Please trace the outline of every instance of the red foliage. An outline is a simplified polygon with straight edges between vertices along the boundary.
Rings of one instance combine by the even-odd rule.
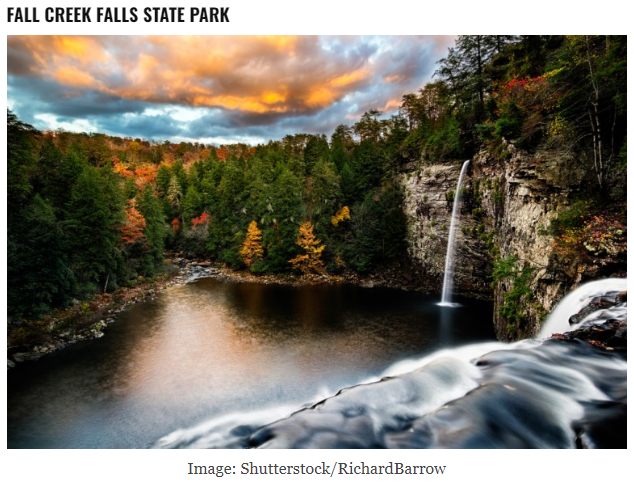
[[[539,77],[520,79],[513,79],[504,85],[503,89],[508,92],[519,89],[531,89],[538,85],[542,83],[546,80],[546,76],[537,76]]]
[[[209,221],[209,216],[207,212],[203,212],[200,216],[193,219],[192,220],[192,225],[195,227],[205,224]]]
[[[133,177],[134,173],[130,170],[128,169],[127,165],[124,164],[119,161],[115,161],[113,168],[114,172],[115,172],[127,178]]]
[[[131,245],[141,241],[144,237],[144,230],[146,226],[146,222],[142,214],[132,205],[125,210],[126,220],[124,224],[120,229],[124,243]]]
[[[226,161],[227,157],[228,157],[229,151],[227,147],[223,146],[219,147],[221,148],[216,148],[217,154],[218,159],[222,161]]]
[[[172,230],[175,233],[173,234],[178,234],[181,230],[181,224],[179,219],[177,218],[176,218],[172,220],[171,224]]]
[[[155,181],[158,170],[158,166],[154,165],[145,164],[140,166],[135,169],[135,177],[142,179],[146,183],[154,183]]]

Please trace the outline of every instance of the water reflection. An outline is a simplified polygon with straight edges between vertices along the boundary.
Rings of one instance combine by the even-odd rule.
[[[366,289],[344,285],[301,287],[287,287],[252,284],[227,284],[211,279],[171,288],[154,301],[138,304],[121,314],[104,338],[82,344],[34,364],[25,364],[8,373],[8,447],[142,447],[175,429],[231,413],[251,411],[282,404],[297,407],[374,376],[396,361],[422,355],[447,343],[456,344],[492,338],[490,305],[476,302],[451,310],[451,320],[429,297],[392,290]]]

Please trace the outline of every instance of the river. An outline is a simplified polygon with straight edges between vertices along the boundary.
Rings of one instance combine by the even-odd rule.
[[[25,363],[8,372],[7,423],[7,444],[9,448],[144,448],[171,432],[224,416],[270,409],[297,409],[337,393],[342,388],[375,379],[391,365],[409,358],[419,358],[443,347],[494,340],[491,303],[463,300],[463,307],[443,308],[436,305],[437,297],[380,288],[364,288],[348,285],[323,285],[296,287],[224,282],[209,278],[170,288],[152,301],[137,304],[121,313],[102,339],[84,342],[35,362]]]

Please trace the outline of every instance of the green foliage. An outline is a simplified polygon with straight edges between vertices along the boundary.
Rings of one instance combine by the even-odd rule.
[[[14,226],[9,238],[7,248],[7,258],[8,262],[7,275],[10,283],[7,287],[7,293],[9,312],[12,316],[34,318],[56,306],[64,305],[72,293],[75,281],[73,274],[69,269],[63,231],[55,216],[53,209],[37,194],[33,201],[23,212],[20,221]]]
[[[499,259],[494,262],[494,267],[492,275],[493,285],[495,285],[505,279],[512,276],[516,274],[516,265],[518,261],[518,256],[510,256],[504,259]]]
[[[167,196],[171,178],[171,170],[164,164],[160,166],[158,171],[156,180],[157,188],[158,193],[165,198]]]
[[[585,168],[594,175],[591,179],[603,197],[607,196],[611,173],[618,165],[618,156],[626,142],[627,115],[626,111],[627,73],[627,36],[596,35],[598,36],[567,36],[561,47],[557,64],[558,70],[552,81],[560,92],[564,93],[560,100],[557,112],[563,116],[570,132],[569,138],[575,140],[573,148],[580,156],[581,160],[587,159]]]
[[[343,253],[346,262],[360,273],[365,273],[375,267],[378,263],[392,259],[403,253],[405,246],[407,228],[405,215],[402,210],[402,193],[394,187],[388,186],[380,192],[369,193],[361,204],[357,204],[351,208],[351,220],[353,240],[345,246]]]
[[[68,219],[65,223],[69,239],[68,245],[71,255],[71,265],[79,283],[92,285],[106,279],[112,284],[116,284],[116,278],[125,274],[121,253],[117,246],[118,240],[118,228],[123,219],[124,200],[120,185],[116,182],[114,173],[107,169],[98,169],[87,166],[78,179],[72,191],[68,212]]]
[[[156,267],[162,262],[163,258],[164,242],[166,234],[166,226],[160,202],[154,195],[151,187],[148,184],[141,193],[138,199],[138,207],[145,220],[146,224],[144,234],[147,241],[147,247],[143,254],[142,273],[145,275],[152,275],[155,271]]]
[[[15,214],[18,206],[26,200],[31,192],[31,186],[29,178],[29,173],[35,162],[35,157],[34,153],[36,145],[36,141],[34,136],[36,132],[33,127],[18,120],[17,116],[7,109],[7,167],[8,213],[9,217]]]
[[[138,192],[138,190],[136,184],[135,179],[131,177],[126,179],[124,189],[124,198],[127,199],[131,199],[135,198]]]
[[[582,228],[585,223],[589,209],[588,202],[584,201],[577,201],[571,205],[568,209],[564,210],[551,220],[549,228],[547,229],[548,234],[559,237],[572,230],[576,230]]]
[[[493,184],[493,188],[492,199],[493,203],[498,207],[503,205],[504,201],[504,194],[500,187],[500,182],[496,179]]]
[[[198,190],[194,184],[190,184],[182,203],[182,213],[183,219],[186,225],[189,226],[192,220],[203,212],[203,200]]]
[[[534,270],[530,265],[525,264],[522,269],[518,269],[518,264],[519,260],[518,256],[510,256],[504,259],[497,259],[494,263],[494,267],[492,277],[494,286],[502,282],[510,285],[510,289],[504,295],[504,303],[498,309],[500,315],[511,325],[515,328],[519,327],[525,321],[526,315],[526,307],[533,298],[533,294],[530,285]]]
[[[500,118],[495,123],[495,127],[494,131],[496,136],[500,138],[505,138],[508,140],[516,138],[521,134],[523,120],[523,116],[519,108],[516,103],[511,102],[501,110]]]

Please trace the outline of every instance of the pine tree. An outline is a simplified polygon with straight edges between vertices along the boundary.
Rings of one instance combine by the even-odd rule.
[[[166,234],[166,226],[160,202],[154,195],[150,186],[146,185],[138,200],[138,207],[146,222],[144,233],[148,243],[148,253],[149,257],[146,266],[146,272],[152,268],[154,263],[162,261],[163,257],[164,241]]]
[[[69,298],[74,287],[74,277],[67,264],[67,257],[65,252],[63,232],[51,206],[37,194],[32,203],[24,209],[18,224],[13,225],[14,230],[9,234],[7,246],[7,275],[9,282],[7,289],[7,308],[9,317],[36,317],[55,306],[64,305]]]
[[[119,237],[119,228],[124,216],[124,202],[120,187],[116,182],[114,174],[106,169],[97,169],[87,166],[79,178],[72,192],[68,210],[69,218],[66,223],[70,251],[72,255],[71,264],[79,282],[83,284],[83,289],[89,292],[96,290],[95,284],[105,280],[113,284],[122,269],[122,257],[117,245]]]
[[[157,188],[158,192],[161,196],[166,197],[169,189],[171,177],[171,171],[167,165],[162,164],[159,169],[156,178]]]

